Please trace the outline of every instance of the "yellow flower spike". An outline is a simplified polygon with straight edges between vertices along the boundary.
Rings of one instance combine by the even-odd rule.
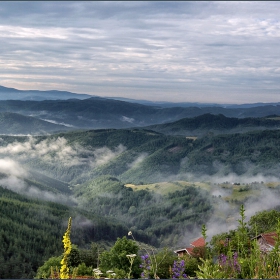
[[[62,264],[60,271],[60,279],[69,279],[69,269],[67,259],[68,261],[68,257],[71,251],[71,242],[70,238],[71,224],[72,220],[70,216],[68,223],[68,226],[66,231],[62,239],[64,246],[64,250],[63,257],[61,261],[61,266]]]

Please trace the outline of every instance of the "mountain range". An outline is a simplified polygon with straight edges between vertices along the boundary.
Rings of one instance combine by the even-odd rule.
[[[263,105],[255,107],[248,107],[228,108],[215,106],[189,107],[172,107],[168,108],[164,107],[146,105],[99,97],[92,97],[85,99],[70,98],[72,99],[62,99],[67,96],[62,93],[60,100],[44,100],[40,101],[20,100],[0,100],[0,112],[5,113],[15,113],[23,116],[21,122],[23,122],[25,117],[33,117],[34,129],[30,129],[25,133],[30,133],[34,134],[46,132],[46,133],[74,129],[93,129],[116,128],[121,128],[144,127],[152,125],[164,124],[180,120],[186,118],[192,118],[207,114],[218,115],[223,115],[229,118],[260,118],[273,115],[275,116],[280,115],[280,106],[276,103],[273,105]],[[2,127],[3,133],[9,132],[13,134],[20,133],[25,126],[21,123],[22,129],[18,128],[12,129],[12,124],[10,129]],[[55,96],[60,98],[60,92],[56,92]],[[48,97],[47,92],[41,92],[44,96]],[[1,117],[9,119],[8,115]],[[41,121],[35,123],[35,118]],[[7,127],[9,124],[9,120],[7,120]],[[47,122],[52,124],[43,123],[42,121]]]

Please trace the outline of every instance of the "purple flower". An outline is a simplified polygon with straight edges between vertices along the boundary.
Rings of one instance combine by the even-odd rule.
[[[141,274],[141,278],[149,278],[150,274],[151,267],[150,264],[151,263],[149,257],[149,255],[147,254],[142,256],[141,255],[142,263],[139,267],[143,269],[143,272]]]
[[[223,254],[222,253],[219,257],[219,263],[223,268],[225,270],[229,272],[229,273],[233,273],[233,274],[237,272],[237,273],[241,272],[241,267],[238,261],[238,255],[236,251],[233,255],[233,257],[231,258]]]
[[[180,278],[188,278],[186,274],[184,272],[185,268],[185,264],[184,260],[180,260],[182,261],[174,261],[172,269],[172,277],[173,279]]]

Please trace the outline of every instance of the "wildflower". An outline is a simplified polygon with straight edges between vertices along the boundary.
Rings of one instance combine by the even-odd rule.
[[[132,234],[132,232],[130,230],[128,233],[128,236],[131,236]]]
[[[132,267],[135,257],[138,255],[134,254],[127,254],[129,255],[125,255],[129,258],[130,266],[128,275],[128,279],[130,279],[131,274],[132,270]]]
[[[184,260],[180,260],[182,261],[174,261],[172,269],[172,277],[173,279],[180,278],[188,278],[186,274],[184,272],[185,268],[185,264]]]
[[[98,269],[100,268],[95,268],[94,270],[93,268],[94,277],[98,279],[100,278],[100,275],[104,274]]]
[[[127,258],[133,258],[137,256],[136,254],[130,254],[125,256],[129,257]]]
[[[143,272],[141,274],[141,278],[145,278],[146,279],[150,277],[151,263],[150,259],[148,254],[144,255],[141,256],[142,261],[142,265],[141,263],[140,268],[143,268]]]
[[[63,237],[64,251],[63,255],[63,259],[61,261],[60,277],[62,279],[69,279],[69,269],[67,260],[72,248],[71,243],[70,237],[71,225],[72,220],[70,216],[68,223],[68,226],[66,231]]]

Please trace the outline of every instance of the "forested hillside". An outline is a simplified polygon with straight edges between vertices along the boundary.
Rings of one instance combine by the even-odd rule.
[[[199,231],[201,225],[207,221],[213,213],[212,200],[208,192],[196,188],[192,186],[180,188],[173,192],[163,195],[145,190],[134,191],[130,187],[126,187],[114,177],[105,176],[85,183],[74,188],[75,196],[78,200],[81,206],[87,209],[91,212],[107,217],[113,217],[127,225],[127,227],[134,231],[139,230],[145,232],[150,237],[147,242],[156,246],[164,247],[182,243],[186,233]]]
[[[1,210],[0,229],[0,240],[1,244],[0,251],[0,278],[33,278],[39,266],[41,266],[45,260],[54,255],[61,255],[63,251],[62,237],[66,227],[69,217],[72,217],[73,221],[71,236],[72,242],[80,246],[80,248],[88,248],[91,242],[96,242],[101,240],[105,240],[113,242],[117,237],[126,235],[128,231],[127,227],[113,220],[105,220],[101,216],[56,203],[43,201],[40,199],[31,199],[2,187],[0,187],[0,206]],[[144,232],[140,234],[136,232],[136,235],[147,241],[148,237]]]
[[[193,118],[184,118],[174,122],[149,126],[147,128],[161,133],[173,135],[177,135],[199,137],[207,136],[209,134],[225,134],[242,133],[250,131],[258,130],[273,129],[279,129],[280,125],[280,117],[276,115],[273,115],[260,118],[230,118],[223,115],[204,114]]]
[[[56,124],[29,116],[25,116],[16,113],[2,112],[0,114],[0,128],[1,134],[40,134],[53,133],[57,132],[70,130],[72,128],[66,127],[68,126]]]
[[[279,147],[280,131],[272,127],[278,123],[272,115],[269,119],[239,121],[221,116],[208,116],[217,120],[216,124],[204,121],[206,127],[241,126],[260,126],[271,124],[271,129],[229,134],[220,134],[208,133],[203,137],[189,137],[177,135],[168,135],[148,129],[106,129],[65,132],[51,135],[37,136],[16,136],[0,135],[0,173],[2,222],[1,229],[3,243],[2,258],[4,264],[1,278],[32,277],[40,264],[51,255],[60,255],[62,251],[61,237],[69,216],[74,217],[72,241],[83,248],[88,247],[90,243],[103,240],[112,242],[118,237],[125,236],[131,230],[138,241],[158,247],[167,246],[174,249],[185,246],[188,239],[197,237],[203,224],[210,222],[220,228],[235,218],[235,210],[240,204],[255,205],[252,209],[275,207],[279,194]],[[9,267],[16,264],[18,268],[8,275]],[[191,121],[202,122],[207,116],[202,116]],[[21,248],[18,254],[14,253],[17,248]],[[40,259],[37,255],[43,255],[45,259]],[[268,184],[272,180],[274,185]]]
[[[17,137],[1,136],[0,154],[13,159],[26,167],[44,174],[53,178],[73,184],[79,184],[103,175],[109,175],[119,178],[125,183],[137,183],[141,182],[149,183],[174,179],[178,180],[199,178],[199,176],[227,175],[233,173],[240,175],[248,174],[252,175],[261,174],[265,176],[279,176],[279,130],[271,130],[255,131],[239,134],[233,134],[210,136],[197,139],[179,136],[169,136],[146,130],[134,129],[130,130],[98,130],[63,133],[51,136],[33,137]]]

